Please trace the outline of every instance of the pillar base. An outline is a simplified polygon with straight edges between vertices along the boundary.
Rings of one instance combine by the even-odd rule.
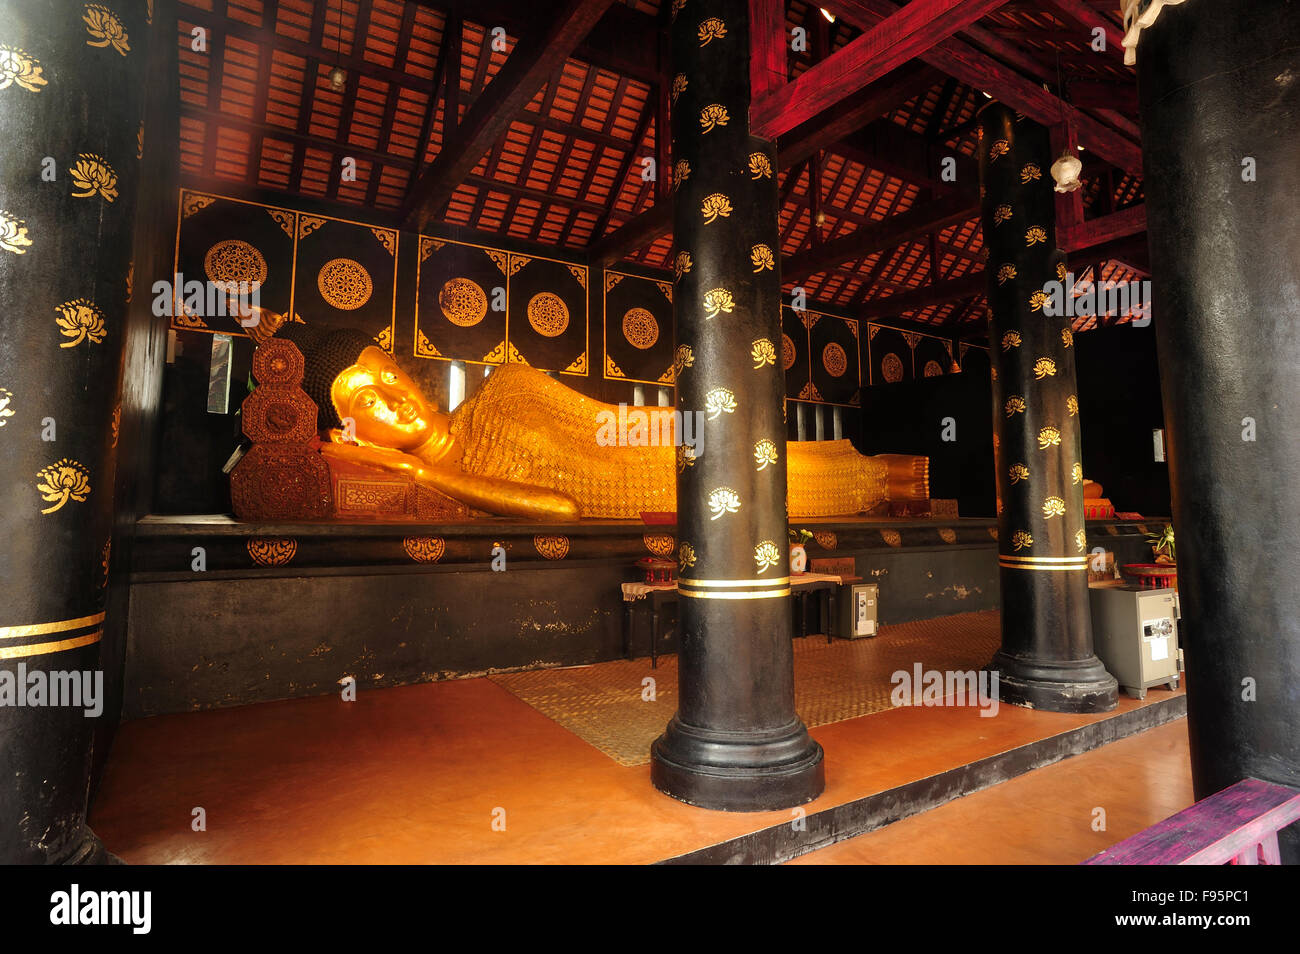
[[[673,717],[662,736],[652,744],[651,780],[655,787],[669,796],[695,806],[714,810],[742,812],[779,810],[806,803],[820,796],[825,786],[823,752],[798,719],[777,730],[765,732],[725,732],[690,726]]]
[[[999,650],[986,668],[999,672],[999,698],[1001,702],[1033,709],[1066,713],[1090,713],[1110,711],[1116,708],[1118,701],[1118,686],[1116,678],[1108,673],[1099,659],[1094,655],[1084,659],[1068,661],[1046,661],[1016,657]]]
[[[106,849],[100,839],[88,827],[83,829],[83,838],[74,851],[59,863],[67,865],[125,865],[124,861]]]

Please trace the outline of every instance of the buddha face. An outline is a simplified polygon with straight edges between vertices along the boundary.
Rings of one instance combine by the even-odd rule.
[[[350,418],[354,423],[354,434],[358,443],[390,448],[409,453],[426,445],[448,444],[450,439],[448,418],[431,407],[414,381],[380,348],[372,346],[364,349],[356,363],[337,376],[331,386],[331,395],[336,411],[346,426]]]

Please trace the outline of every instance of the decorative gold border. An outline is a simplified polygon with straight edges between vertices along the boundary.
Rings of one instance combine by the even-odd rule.
[[[0,639],[21,638],[39,635],[44,635],[99,624],[105,619],[106,613],[100,612],[83,617],[46,623],[4,627],[0,627]]]
[[[670,384],[661,380],[651,381],[623,376],[612,376],[607,372],[611,362],[608,351],[608,326],[607,297],[611,289],[607,284],[608,275],[617,275],[621,279],[630,278],[662,285],[662,281],[644,276],[610,269],[603,269],[601,287],[602,355],[605,360],[602,377],[607,380],[623,381],[636,384],[643,384],[661,387],[676,388],[675,378]],[[673,325],[673,355],[675,360],[676,346],[675,319]],[[674,369],[674,364],[670,362],[669,373]],[[621,372],[616,363],[613,363],[613,367]],[[671,307],[670,313],[676,314]],[[670,306],[673,300],[669,298]]]

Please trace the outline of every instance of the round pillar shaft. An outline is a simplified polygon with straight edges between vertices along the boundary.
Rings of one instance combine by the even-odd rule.
[[[694,805],[723,810],[771,810],[807,802],[821,793],[824,783],[821,748],[809,736],[794,709],[787,524],[783,370],[778,360],[781,340],[778,218],[774,144],[748,135],[750,97],[748,12],[745,0],[690,0],[676,14],[672,26],[674,201],[679,410],[697,416],[698,447],[679,451],[678,506],[680,655],[678,712],[652,748],[652,781],[661,791]]]
[[[51,4],[42,0],[0,0],[0,205],[0,442],[0,482],[8,491],[0,511],[0,533],[7,551],[0,605],[0,863],[28,863],[102,860],[106,855],[85,824],[94,728],[107,712],[108,677],[98,666],[107,591],[125,318],[129,294],[148,14],[144,0],[107,0],[100,4]],[[149,292],[139,278],[135,293]]]
[[[1148,230],[1153,278],[1159,302],[1155,320],[1169,455],[1188,690],[1188,717],[1195,795],[1202,799],[1248,776],[1300,787],[1300,471],[1300,359],[1296,295],[1300,282],[1300,205],[1295,176],[1300,157],[1300,5],[1286,0],[1197,0],[1165,9],[1141,34],[1137,50]],[[1294,827],[1280,838],[1283,863],[1300,863],[1300,833]]]
[[[1047,129],[992,101],[979,115],[979,156],[984,237],[987,248],[994,380],[1002,646],[990,666],[999,671],[1002,701],[1055,712],[1103,712],[1117,705],[1117,684],[1094,654],[1088,597],[1082,473],[1073,340],[1068,317],[1048,317],[1045,285],[1066,279],[1064,258],[1055,246],[1052,159]]]

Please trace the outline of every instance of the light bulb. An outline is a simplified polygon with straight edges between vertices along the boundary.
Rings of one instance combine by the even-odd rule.
[[[829,23],[834,23],[836,20],[836,16],[824,8],[819,8],[821,13],[824,17]]]
[[[330,88],[335,91],[341,91],[346,87],[347,74],[341,67],[337,66],[330,71],[328,76]]]

